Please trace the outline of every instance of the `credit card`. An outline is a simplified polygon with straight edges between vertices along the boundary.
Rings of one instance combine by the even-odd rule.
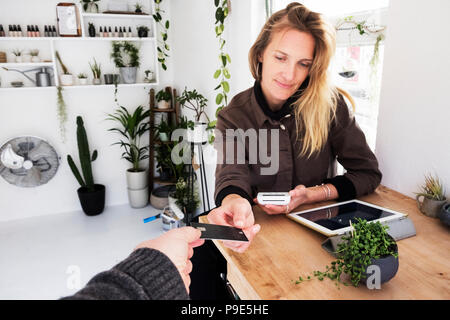
[[[208,224],[191,222],[190,226],[200,230],[202,234],[200,238],[208,240],[226,240],[235,241],[248,242],[249,241],[244,233],[241,229],[233,227],[212,224]]]

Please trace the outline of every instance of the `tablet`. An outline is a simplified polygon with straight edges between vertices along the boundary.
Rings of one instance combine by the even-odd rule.
[[[287,215],[289,218],[304,225],[329,237],[337,235],[343,234],[350,230],[350,222],[357,223],[356,218],[360,218],[369,221],[377,221],[384,222],[406,216],[405,214],[391,210],[358,200],[351,200],[321,207],[291,213]]]

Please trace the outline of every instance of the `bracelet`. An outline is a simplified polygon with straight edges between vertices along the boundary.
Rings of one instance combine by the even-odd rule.
[[[324,190],[323,188],[325,195],[325,200],[329,200],[331,197],[331,191],[329,187],[325,184],[320,185],[326,188]]]

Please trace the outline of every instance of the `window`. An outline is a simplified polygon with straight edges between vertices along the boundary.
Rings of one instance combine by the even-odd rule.
[[[330,71],[335,84],[350,93],[356,102],[355,115],[358,123],[365,134],[369,145],[374,151],[375,145],[379,99],[384,51],[384,41],[377,41],[378,36],[383,33],[386,22],[386,16],[389,0],[305,0],[301,2],[311,10],[322,13],[337,30],[337,44],[336,53],[330,67]],[[292,1],[286,0],[268,0],[269,6],[272,2],[272,13],[284,8]],[[365,32],[361,35],[358,29],[358,22]],[[374,51],[377,46],[377,52]]]

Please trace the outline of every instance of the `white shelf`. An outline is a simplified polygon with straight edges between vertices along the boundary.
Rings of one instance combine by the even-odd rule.
[[[26,41],[50,40],[57,41],[86,41],[84,40],[93,41],[98,41],[96,40],[103,41],[143,41],[141,42],[149,41],[153,41],[156,39],[153,37],[147,37],[143,38],[135,37],[0,37],[0,41],[15,41],[13,40]]]
[[[13,67],[11,68],[18,67],[52,67],[54,66],[52,62],[28,62],[26,63],[0,63],[0,67]]]
[[[145,15],[125,14],[120,14],[102,13],[81,13],[82,17],[91,18],[109,18],[128,19],[153,19],[152,15]]]
[[[62,86],[64,90],[68,89],[69,90],[75,89],[96,88],[110,88],[108,87],[115,88],[114,84],[108,85],[110,84],[95,85],[90,84],[86,85],[82,85]],[[56,89],[56,86],[49,86],[47,87],[8,87],[0,88],[0,92],[3,91],[26,90],[51,90]],[[138,87],[155,86],[159,85],[158,82],[152,82],[150,83],[146,83],[124,84],[118,84],[118,87]]]

